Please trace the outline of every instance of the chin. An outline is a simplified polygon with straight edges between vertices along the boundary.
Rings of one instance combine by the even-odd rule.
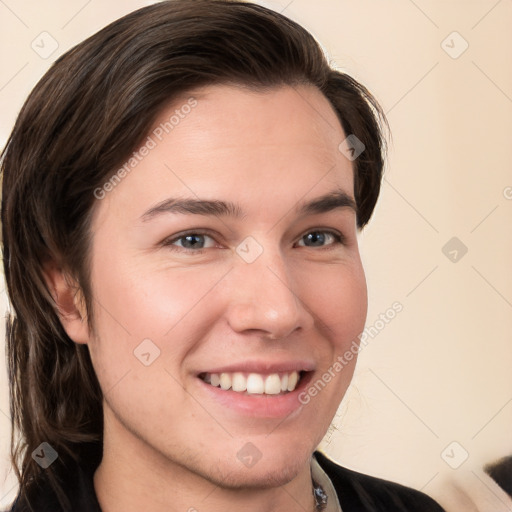
[[[302,461],[293,460],[286,464],[281,463],[277,464],[272,460],[265,464],[260,460],[252,469],[238,466],[221,469],[222,474],[219,474],[219,467],[215,468],[215,474],[209,479],[222,488],[235,490],[244,489],[265,489],[283,486],[293,480],[300,472],[304,467],[309,458]]]
[[[234,462],[233,458],[224,458],[212,466],[207,479],[226,489],[256,489],[278,487],[285,485],[294,479],[308,465],[314,449],[304,442],[302,446],[295,443],[285,449],[281,446],[272,446],[268,441],[261,451],[261,458],[247,467],[237,458]],[[253,441],[255,446],[258,441]]]

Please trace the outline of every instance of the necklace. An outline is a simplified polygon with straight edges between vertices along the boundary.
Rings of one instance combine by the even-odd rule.
[[[314,480],[313,481],[313,493],[315,501],[315,506],[316,504],[315,510],[318,512],[322,512],[326,508],[328,497],[321,485]]]

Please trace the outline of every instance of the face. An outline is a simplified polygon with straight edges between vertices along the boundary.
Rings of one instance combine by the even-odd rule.
[[[325,433],[352,377],[355,360],[334,371],[336,359],[347,351],[364,327],[367,302],[365,281],[358,248],[355,210],[350,206],[353,196],[353,165],[337,148],[346,137],[328,101],[314,87],[283,87],[261,92],[226,86],[211,86],[195,91],[162,112],[144,145],[115,186],[107,185],[97,203],[92,226],[92,287],[96,333],[87,337],[92,361],[104,394],[105,421],[110,439],[123,444],[127,452],[161,467],[180,467],[215,483],[232,487],[283,483],[290,480],[304,466]]]

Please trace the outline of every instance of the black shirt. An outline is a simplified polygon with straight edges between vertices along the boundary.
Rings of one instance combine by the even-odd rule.
[[[443,512],[443,510],[433,499],[418,491],[399,484],[356,472],[338,465],[329,459],[323,453],[316,451],[314,455],[319,464],[330,479],[336,492],[343,512]],[[59,504],[55,495],[49,486],[43,483],[37,488],[32,490],[31,501],[33,512],[102,512],[96,497],[93,482],[93,476],[98,461],[81,466],[77,464],[63,475],[63,487],[71,503],[70,510],[64,510]],[[29,512],[30,508],[20,502],[19,497],[14,503],[10,512]]]

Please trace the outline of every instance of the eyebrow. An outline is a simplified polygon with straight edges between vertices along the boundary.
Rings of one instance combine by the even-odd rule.
[[[241,218],[244,216],[243,209],[237,204],[229,201],[186,198],[168,198],[147,210],[141,217],[142,222],[147,222],[163,214],[175,213],[182,214],[190,214],[220,217],[226,217]],[[342,190],[336,190],[307,202],[303,202],[296,205],[295,209],[295,213],[300,216],[325,213],[337,209],[343,209],[347,208],[353,210],[357,215],[357,206],[355,200],[348,194]]]

